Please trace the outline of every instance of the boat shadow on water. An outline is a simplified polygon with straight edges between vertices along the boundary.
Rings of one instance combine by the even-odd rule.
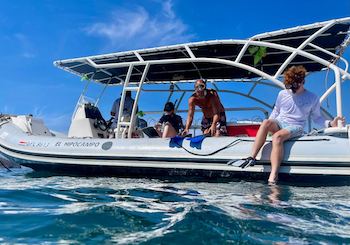
[[[266,183],[267,186],[268,173],[244,172],[230,172],[222,171],[202,170],[154,169],[147,168],[139,169],[141,168],[129,169],[121,168],[117,170],[114,168],[106,171],[106,167],[92,166],[87,167],[77,166],[70,166],[68,171],[62,171],[62,168],[55,168],[52,165],[52,169],[38,170],[27,173],[26,176],[33,178],[41,178],[55,176],[82,177],[91,178],[107,177],[145,179],[145,175],[149,179],[157,179],[169,183],[192,182],[221,183],[228,183],[244,181],[249,182]],[[280,179],[277,185],[303,187],[319,187],[342,186],[350,186],[350,181],[348,176],[312,175],[297,175],[282,173],[280,173]]]
[[[0,169],[3,168],[7,169],[8,171],[12,171],[9,169],[14,168],[20,168],[21,166],[13,161],[10,160],[3,155],[2,155],[0,151]]]

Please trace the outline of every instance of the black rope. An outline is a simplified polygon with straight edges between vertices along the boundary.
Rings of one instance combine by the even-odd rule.
[[[223,150],[231,147],[237,144],[242,141],[243,141],[245,140],[237,139],[227,145],[213,152],[209,153],[203,154],[192,152],[187,149],[181,145],[176,142],[175,143],[187,152],[193,155],[200,156],[210,156],[215,154]]]
[[[221,151],[231,147],[239,143],[240,142],[252,142],[255,140],[245,139],[236,139],[227,145],[213,152],[209,153],[203,154],[192,152],[187,149],[181,145],[176,142],[174,143],[183,149],[187,152],[193,155],[200,156],[210,156],[215,154]],[[289,141],[329,141],[329,139],[307,139],[297,140],[293,139]]]

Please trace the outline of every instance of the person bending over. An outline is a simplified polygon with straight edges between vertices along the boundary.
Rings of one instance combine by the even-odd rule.
[[[216,136],[227,135],[226,122],[226,117],[224,108],[220,101],[218,94],[215,90],[209,89],[206,88],[206,82],[201,79],[196,81],[195,86],[195,91],[189,99],[188,102],[189,106],[187,119],[186,126],[183,132],[183,135],[187,135],[192,124],[196,105],[197,106],[200,107],[203,113],[201,124],[201,129],[204,134],[209,134],[212,136]]]
[[[179,134],[180,130],[184,128],[181,116],[175,114],[174,109],[174,104],[171,102],[167,102],[165,105],[164,110],[164,114],[160,119],[156,126],[155,127],[159,135],[163,138],[173,137]]]
[[[320,104],[318,96],[307,90],[304,87],[306,73],[306,69],[302,66],[291,66],[284,74],[284,82],[286,89],[279,92],[274,108],[269,118],[263,121],[257,133],[250,157],[240,160],[241,166],[245,166],[254,165],[255,159],[258,153],[264,144],[268,133],[272,133],[272,149],[270,158],[271,164],[271,171],[268,180],[269,184],[273,184],[277,183],[279,169],[284,153],[283,143],[290,138],[301,136],[303,134],[305,123],[310,115],[314,123],[328,127],[336,127],[339,120],[344,124],[345,120],[344,117],[336,117],[331,121],[325,120],[320,111]]]

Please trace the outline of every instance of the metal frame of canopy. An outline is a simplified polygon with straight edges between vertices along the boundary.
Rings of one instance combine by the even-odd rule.
[[[92,75],[94,75],[93,79],[98,82],[105,83],[111,78],[117,78],[121,82],[125,81],[120,77],[110,77],[111,73],[110,71],[102,69],[94,70],[93,68],[91,72],[79,70],[78,68],[87,64],[87,59],[91,59],[98,64],[118,63],[129,64],[125,61],[139,61],[157,58],[153,55],[159,55],[170,54],[176,52],[182,53],[182,57],[190,57],[185,46],[189,46],[192,50],[196,48],[218,44],[224,44],[231,41],[238,41],[236,40],[225,40],[221,41],[217,40],[215,41],[208,41],[178,45],[167,46],[163,47],[138,50],[101,55],[78,58],[54,62],[55,65],[63,69],[76,74],[80,76],[85,75],[92,79]],[[285,42],[287,39],[290,43],[286,46],[293,46],[292,41],[295,45],[295,40],[297,39],[306,43],[316,38],[323,37],[323,40],[316,39],[315,41],[323,46],[325,40],[326,41],[334,44],[330,46],[335,53],[335,45],[340,45],[340,43],[334,43],[333,39],[336,39],[336,35],[343,35],[343,38],[348,32],[348,27],[350,23],[349,18],[334,20],[308,25],[271,32],[254,36],[247,40],[243,40],[246,44],[242,47],[240,52],[234,60],[239,62],[250,45],[249,41],[267,41],[273,43],[279,41]],[[316,45],[310,44],[308,49],[304,48],[304,51],[311,52],[310,47],[314,48],[314,50],[319,50]],[[103,72],[106,78],[102,79],[98,78],[98,72]],[[322,52],[329,55],[335,55],[326,48]],[[319,28],[324,27],[320,32],[312,34],[312,31],[316,31],[315,28]],[[281,51],[279,54],[285,53],[290,51]],[[342,24],[346,29],[338,27]],[[327,40],[324,39],[324,36],[328,36]],[[219,57],[223,59],[227,59],[227,57]],[[186,55],[185,55],[181,52],[186,52]],[[126,75],[126,69],[125,72],[124,78]],[[276,64],[279,66],[283,64]],[[168,81],[168,79],[163,81]]]
[[[247,40],[221,40],[183,44],[157,48],[116,53],[113,57],[129,55],[135,56],[137,60],[99,64],[95,59],[107,58],[112,55],[93,56],[75,59],[60,61],[56,61],[55,65],[63,69],[76,74],[80,76],[87,75],[93,80],[96,72],[101,72],[111,76],[106,83],[106,79],[96,80],[98,82],[106,84],[105,89],[114,77],[112,73],[108,72],[108,69],[121,68],[126,68],[127,71],[125,79],[118,77],[123,87],[119,113],[117,131],[120,132],[121,127],[128,127],[128,137],[130,138],[132,133],[132,129],[136,119],[136,110],[141,90],[142,91],[144,83],[155,83],[151,81],[146,81],[150,67],[157,65],[168,64],[182,64],[189,63],[195,66],[202,63],[218,64],[242,69],[256,75],[262,79],[269,80],[275,86],[284,89],[284,86],[281,80],[282,73],[291,63],[295,57],[300,56],[322,65],[334,72],[335,81],[321,97],[320,104],[335,90],[336,94],[336,110],[338,116],[342,116],[342,98],[341,83],[346,80],[350,80],[350,75],[348,72],[348,62],[340,56],[343,51],[350,43],[349,31],[341,34],[346,36],[337,54],[312,43],[316,38],[323,35],[329,29],[335,25],[343,23],[350,24],[350,18],[344,18],[308,25],[272,32],[257,35]],[[289,54],[282,64],[278,64],[279,67],[275,74],[271,75],[250,65],[242,63],[242,58],[250,46],[263,47],[279,50]],[[241,49],[234,61],[223,58],[215,58],[197,57],[193,51],[197,47],[205,45],[227,45],[229,44],[242,45]],[[286,34],[291,34],[296,31],[312,29],[313,28],[319,28],[297,47],[292,47],[272,42],[259,40],[266,38],[272,38],[277,35]],[[181,58],[146,60],[141,56],[148,52],[161,52],[175,49],[186,50],[186,58]],[[121,120],[124,104],[126,91],[135,91],[136,93],[134,106],[130,122],[122,122]],[[80,74],[73,70],[74,66],[66,67],[62,64],[77,61],[87,64],[95,70],[95,73]],[[305,47],[310,47],[321,52],[323,55],[327,55],[333,57],[334,61],[330,61],[306,51]],[[260,79],[245,79],[254,83],[248,94],[243,96],[250,96],[257,84],[262,83]],[[130,81],[136,66],[137,72],[142,76],[137,83]],[[341,68],[335,63],[339,60],[344,61],[345,69]],[[192,82],[187,80],[177,81],[182,79],[176,79],[176,81],[165,81],[169,83]],[[198,74],[198,78],[202,78],[200,71],[197,68]],[[143,67],[142,72],[138,67]],[[212,82],[216,79],[208,79]],[[224,81],[228,79],[218,79]],[[83,92],[85,93],[87,86]],[[251,96],[258,101],[258,99]]]

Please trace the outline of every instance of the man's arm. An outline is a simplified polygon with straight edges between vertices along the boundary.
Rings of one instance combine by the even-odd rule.
[[[111,109],[110,115],[113,117],[117,116],[116,115],[116,112],[119,111],[119,105],[118,100],[115,100]]]
[[[193,97],[191,97],[188,101],[189,105],[188,114],[185,128],[183,133],[186,134],[188,134],[188,132],[192,124],[193,120],[194,113],[195,109],[195,105]]]
[[[213,111],[213,121],[210,130],[211,135],[214,136],[215,136],[216,130],[216,125],[218,121],[219,123],[220,117],[220,113],[219,108],[221,108],[221,104],[218,96],[216,93],[216,96],[212,97],[211,98],[209,102]]]

